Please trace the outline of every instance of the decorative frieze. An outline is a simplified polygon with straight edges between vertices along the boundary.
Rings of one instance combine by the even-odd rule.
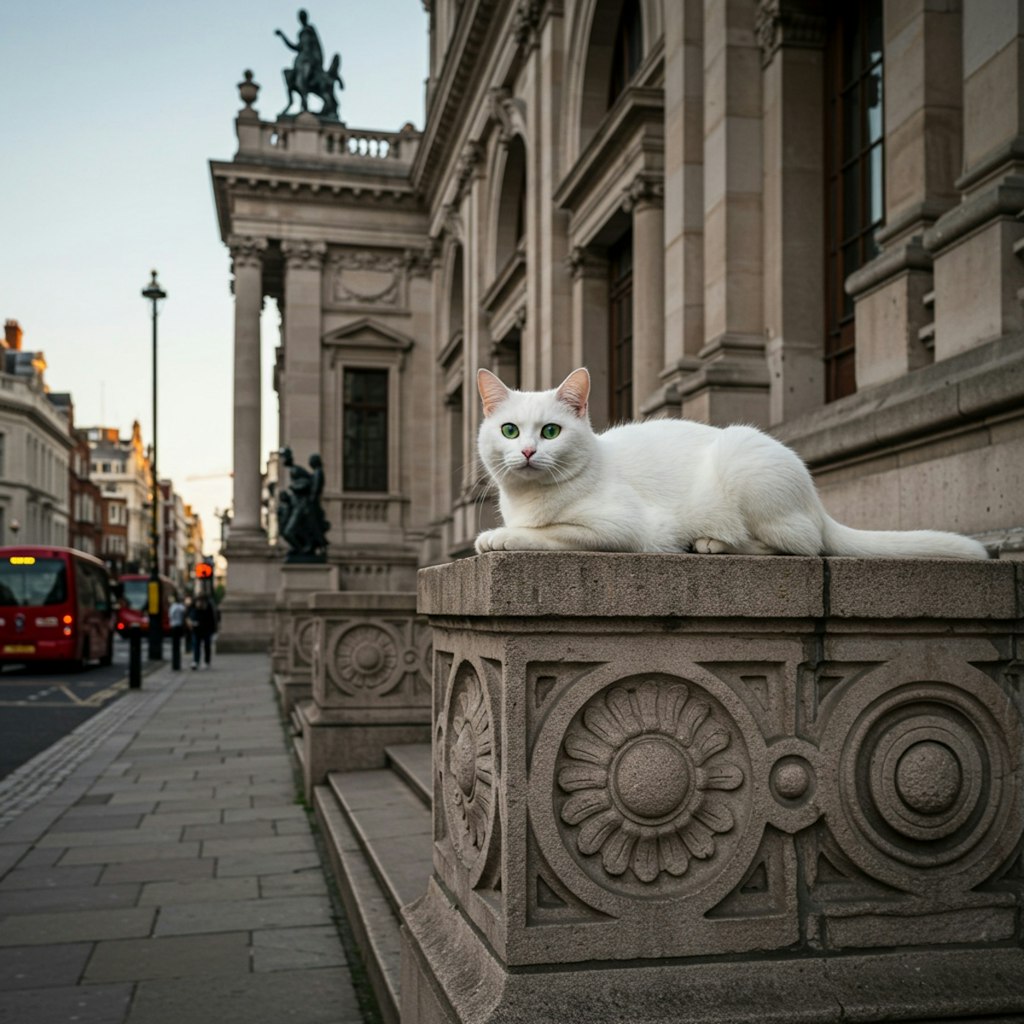
[[[341,251],[331,256],[331,302],[344,305],[397,307],[403,304],[402,288],[406,259],[404,254],[364,251]]]

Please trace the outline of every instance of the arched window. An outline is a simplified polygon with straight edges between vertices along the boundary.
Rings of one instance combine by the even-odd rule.
[[[502,177],[500,198],[497,211],[495,268],[499,273],[524,241],[526,224],[526,195],[527,191],[526,152],[522,139],[517,134],[509,142]]]
[[[639,0],[625,0],[619,18],[615,36],[609,87],[608,105],[609,109],[625,89],[640,66],[642,54],[642,25]]]

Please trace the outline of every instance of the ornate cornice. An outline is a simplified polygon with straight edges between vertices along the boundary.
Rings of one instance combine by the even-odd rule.
[[[285,259],[286,266],[290,269],[321,270],[327,251],[327,245],[323,242],[315,242],[307,240],[286,240],[281,243],[282,253]]]
[[[230,252],[234,269],[246,267],[262,267],[263,258],[268,246],[267,238],[261,237],[232,235],[226,240]]]
[[[755,33],[762,52],[762,65],[767,67],[780,47],[820,49],[824,47],[826,23],[824,16],[808,10],[806,4],[800,0],[760,0],[755,25]]]

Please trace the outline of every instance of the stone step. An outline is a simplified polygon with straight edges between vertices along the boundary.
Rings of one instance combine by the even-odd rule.
[[[302,735],[299,733],[291,737],[294,752],[299,764],[299,773],[301,777],[305,778],[305,749]]]
[[[313,790],[313,806],[323,835],[344,906],[383,1020],[387,1024],[399,1024],[401,957],[400,920],[388,897],[382,889],[374,870],[344,812],[332,787],[320,784]]]
[[[429,810],[431,806],[432,796],[432,778],[433,772],[432,749],[430,743],[394,745],[384,748],[390,766],[409,786]]]
[[[302,720],[298,712],[297,706],[291,710],[289,717],[291,734],[294,736],[301,736],[303,731],[303,725]]]
[[[432,868],[432,817],[430,811],[404,780],[390,769],[367,771],[337,772],[328,774],[328,782],[395,912],[424,894]]]

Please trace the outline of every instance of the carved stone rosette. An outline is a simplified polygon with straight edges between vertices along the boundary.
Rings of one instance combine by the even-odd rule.
[[[438,747],[435,755],[440,759],[441,788],[447,835],[460,862],[469,874],[470,884],[474,887],[487,879],[497,860],[498,854],[495,826],[497,817],[495,735],[489,697],[477,669],[469,662],[463,662],[454,673],[448,687],[444,710],[438,725]]]
[[[590,876],[604,884],[633,893],[660,879],[662,892],[685,888],[684,878],[698,861],[722,860],[737,823],[733,808],[744,800],[736,794],[749,770],[746,752],[733,739],[734,728],[722,711],[699,690],[680,681],[648,679],[614,686],[589,700],[567,731],[559,760],[557,808],[568,847]]]

